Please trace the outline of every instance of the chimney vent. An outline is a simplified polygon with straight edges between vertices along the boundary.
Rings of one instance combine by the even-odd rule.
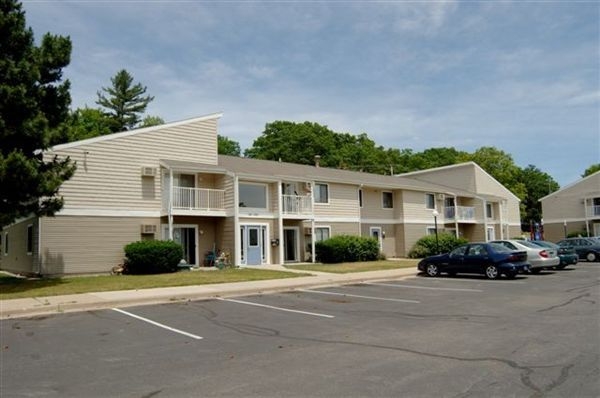
[[[314,157],[315,163],[315,167],[320,167],[320,160],[321,156],[319,155],[315,155]]]

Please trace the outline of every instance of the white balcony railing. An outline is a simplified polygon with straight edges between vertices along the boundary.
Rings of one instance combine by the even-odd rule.
[[[475,221],[475,207],[456,206],[451,207],[445,207],[445,216],[446,220],[463,221]]]
[[[225,190],[198,188],[173,187],[173,201],[172,208],[175,209],[198,210],[208,211],[215,210],[225,210]]]
[[[312,210],[311,195],[282,195],[282,214],[293,215],[311,214]]]
[[[591,217],[593,218],[600,217],[600,206],[596,205],[592,206],[586,206],[586,213],[587,217]]]

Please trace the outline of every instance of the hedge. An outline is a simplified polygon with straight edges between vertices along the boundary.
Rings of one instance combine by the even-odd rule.
[[[408,255],[409,258],[423,258],[428,256],[450,252],[455,248],[463,244],[468,243],[468,240],[464,238],[457,238],[454,234],[448,233],[438,233],[438,242],[436,245],[436,239],[435,235],[428,235],[420,238],[409,252]]]
[[[174,272],[178,270],[178,265],[183,257],[183,251],[181,245],[172,241],[148,240],[130,243],[124,247],[125,254],[124,273],[133,274],[153,274]]]
[[[323,263],[337,263],[346,262],[373,261],[378,259],[380,254],[379,242],[376,238],[354,236],[350,235],[338,235],[329,239],[317,242],[315,243],[316,260]]]

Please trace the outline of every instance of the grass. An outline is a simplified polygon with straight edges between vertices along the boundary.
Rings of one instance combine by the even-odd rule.
[[[245,269],[227,269],[216,271],[195,271],[153,275],[119,275],[85,276],[33,279],[20,278],[0,273],[0,300],[11,299],[63,295],[104,291],[130,290],[152,288],[209,284],[286,278],[305,276],[306,274],[268,270]]]
[[[399,260],[390,260],[367,262],[341,263],[335,264],[310,264],[286,265],[286,268],[301,270],[336,273],[340,273],[363,272],[381,270],[416,267],[419,260],[411,259],[403,259]]]

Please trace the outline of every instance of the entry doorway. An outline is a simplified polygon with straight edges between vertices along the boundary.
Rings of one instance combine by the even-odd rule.
[[[384,250],[383,249],[383,245],[382,228],[380,227],[370,227],[370,236],[378,240],[380,251]]]
[[[240,228],[241,249],[240,258],[242,263],[246,265],[260,265],[267,262],[267,249],[266,245],[267,229],[267,225],[241,225]]]
[[[183,250],[183,258],[186,262],[188,264],[192,266],[198,266],[198,234],[196,225],[173,225],[173,241],[181,245]],[[164,225],[163,230],[163,239],[169,239],[169,232],[168,225]]]
[[[284,233],[284,240],[283,245],[284,251],[284,263],[293,262],[299,262],[299,227],[284,227],[283,231]]]
[[[487,227],[487,241],[492,241],[496,239],[495,236],[495,229],[492,225],[492,227]]]

